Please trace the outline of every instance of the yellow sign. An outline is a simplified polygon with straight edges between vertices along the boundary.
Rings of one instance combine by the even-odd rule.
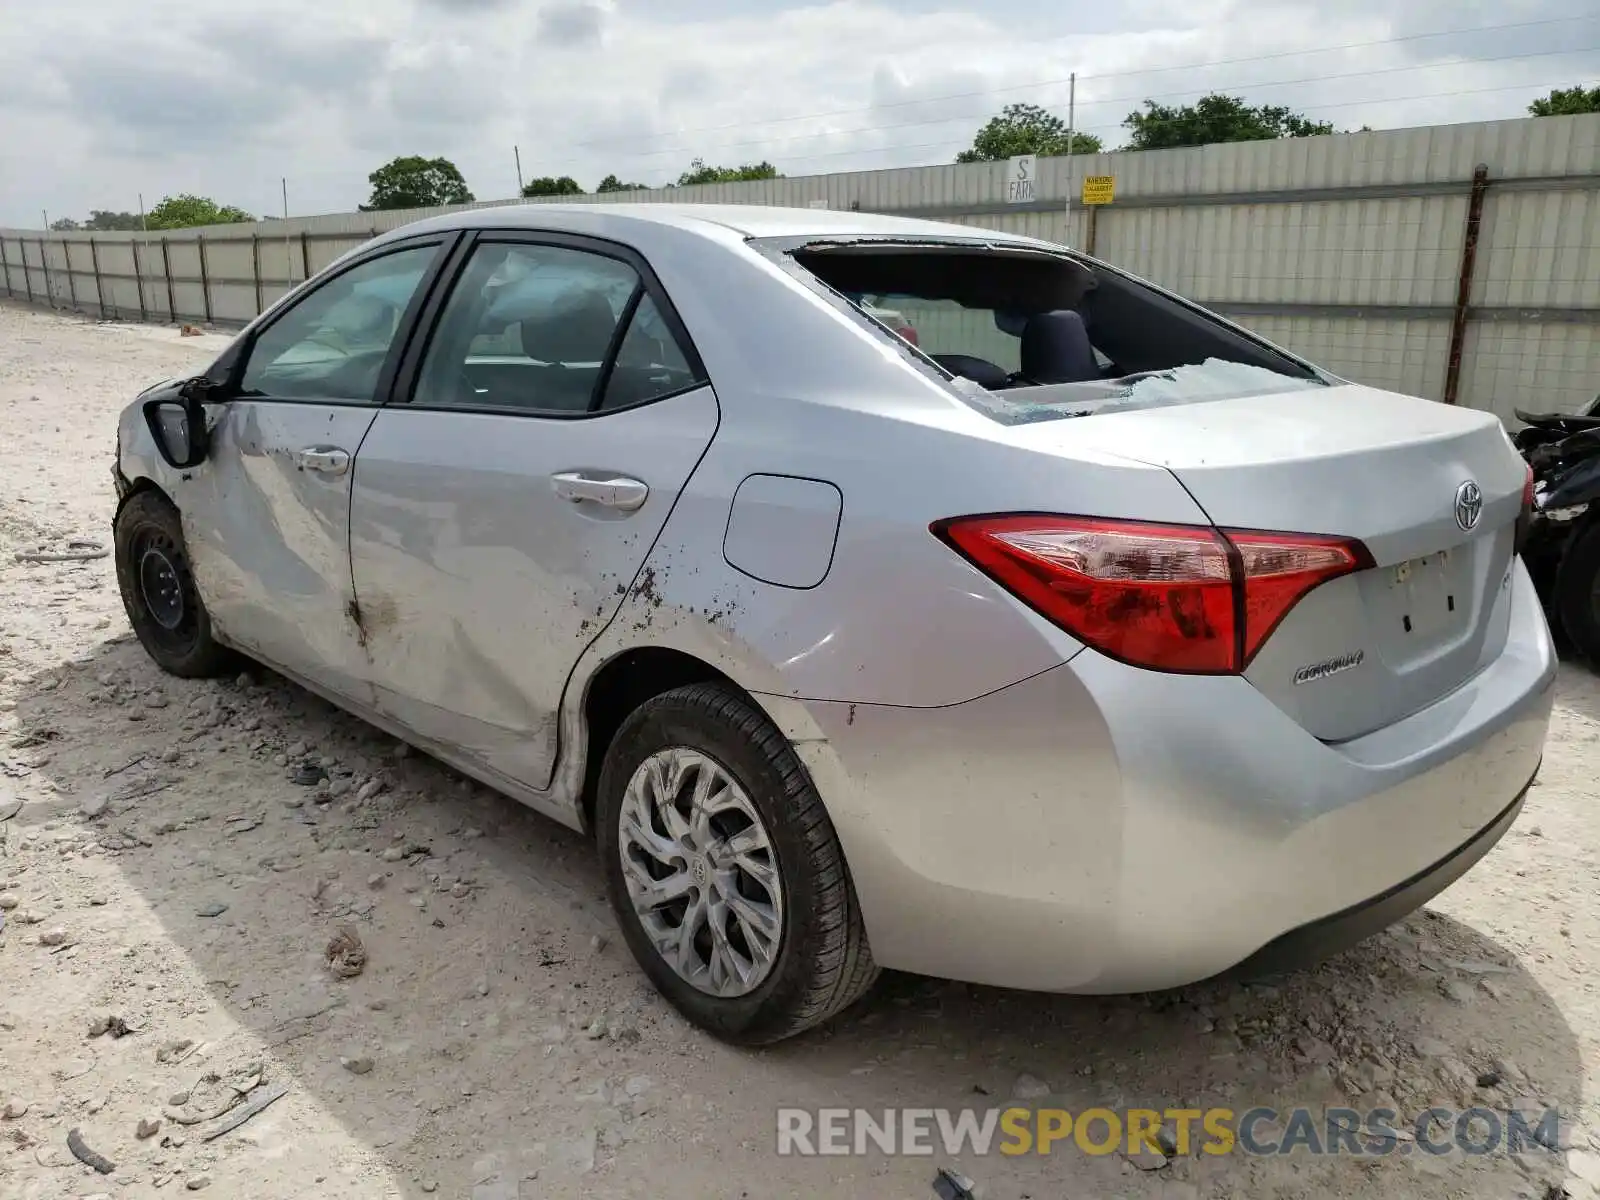
[[[1088,176],[1084,178],[1082,186],[1082,204],[1087,205],[1101,205],[1113,203],[1114,193],[1114,176]]]

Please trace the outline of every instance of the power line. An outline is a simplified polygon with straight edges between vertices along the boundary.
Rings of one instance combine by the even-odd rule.
[[[623,152],[618,156],[623,163],[642,159],[775,144],[830,137],[840,137],[978,120],[983,114],[964,114],[883,125],[873,125],[727,142],[663,148],[647,151]],[[1477,59],[1454,59],[1445,61],[1296,78],[1233,84],[1228,90],[1278,88],[1444,68],[1509,62],[1573,54],[1589,53],[1600,49],[1599,44]],[[1077,100],[1078,108],[1090,108],[1209,94],[1216,88],[1194,88],[1177,91],[1141,95],[1131,94],[1092,100]],[[585,160],[589,156],[570,156],[566,158],[545,162],[551,168]]]
[[[1207,68],[1388,46],[1432,39],[1597,20],[1600,16],[1583,15],[1477,26],[1321,47],[1276,52],[1267,54],[1090,75],[1078,74],[1079,82]],[[721,125],[696,127],[674,131],[678,134],[705,133],[834,117],[901,107],[1038,89],[1066,84],[1067,77],[1004,87],[918,98],[853,108],[754,120],[748,119]],[[637,135],[619,135],[567,143],[568,148],[598,146],[626,140]],[[1076,34],[1072,40],[1082,40]]]
[[[1303,111],[1312,112],[1369,105],[1387,104],[1522,90],[1544,86],[1542,82],[1529,82],[1485,88],[1461,89],[1405,96],[1384,97],[1304,106]],[[833,151],[785,157],[784,162],[797,162],[865,154],[880,154],[890,152],[929,149],[948,149],[961,139],[946,138],[942,140],[915,144],[865,147],[849,150]],[[906,167],[949,164],[901,164]]]

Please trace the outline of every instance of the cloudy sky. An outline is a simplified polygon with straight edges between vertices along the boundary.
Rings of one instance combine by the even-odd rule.
[[[1550,87],[1600,83],[1600,11],[1591,0],[1118,0],[554,0],[234,0],[222,5],[116,0],[0,1],[0,226],[39,226],[40,212],[81,217],[94,208],[126,210],[187,190],[260,213],[280,211],[280,177],[287,177],[291,214],[350,210],[368,197],[367,173],[396,154],[446,155],[457,163],[480,200],[515,194],[514,145],[520,146],[524,175],[571,174],[589,189],[606,173],[655,185],[673,178],[697,155],[715,164],[769,159],[788,175],[948,162],[989,114],[1016,100],[1066,111],[1068,74],[1078,73],[1077,124],[1117,145],[1122,119],[1146,97],[1182,104],[1214,89],[1293,107],[1342,128],[1418,125],[1516,116]]]

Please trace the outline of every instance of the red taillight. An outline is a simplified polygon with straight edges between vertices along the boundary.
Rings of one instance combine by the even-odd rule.
[[[938,522],[932,529],[979,568],[1053,622],[1095,649],[1137,666],[1188,674],[1240,672],[1292,606],[1319,584],[1370,565],[1370,557],[1360,543],[1341,538],[1059,516],[989,516]]]
[[[1531,520],[1535,505],[1535,477],[1532,465],[1527,465],[1524,486],[1522,493],[1520,512],[1514,527],[1514,553],[1520,553],[1525,545],[1531,526]]]
[[[899,331],[902,337],[913,346],[919,345],[919,341],[917,332],[915,328],[909,325],[905,325]]]

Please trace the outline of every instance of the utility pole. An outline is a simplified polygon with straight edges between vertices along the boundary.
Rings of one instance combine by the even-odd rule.
[[[1069,75],[1069,107],[1066,176],[1066,201],[1064,211],[1065,220],[1070,225],[1070,217],[1072,206],[1072,160],[1075,138],[1075,71]],[[1070,227],[1067,232],[1070,237]]]
[[[286,292],[292,290],[293,284],[292,255],[290,245],[290,234],[288,226],[289,211],[288,209],[286,177],[281,177],[284,227],[285,264]]]
[[[524,184],[520,162],[520,150],[518,146],[514,145],[514,153],[516,164],[517,188],[517,193],[518,197],[522,197]]]

